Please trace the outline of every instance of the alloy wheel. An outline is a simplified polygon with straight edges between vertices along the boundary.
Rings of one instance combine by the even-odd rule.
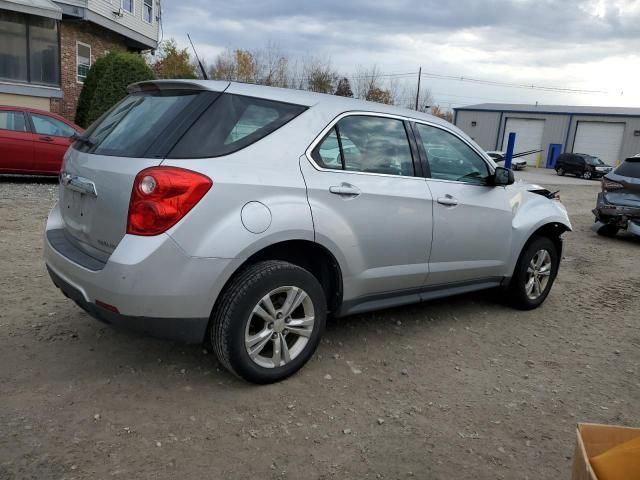
[[[550,253],[545,249],[541,249],[533,256],[527,269],[527,281],[525,285],[525,289],[527,296],[530,300],[536,300],[543,294],[549,282],[552,268],[552,258]]]
[[[293,286],[283,286],[273,290],[263,297],[253,309],[247,322],[245,333],[245,345],[247,353],[253,362],[264,368],[276,368],[286,365],[298,356],[305,348],[313,332],[315,320],[313,303],[309,295],[303,289]]]

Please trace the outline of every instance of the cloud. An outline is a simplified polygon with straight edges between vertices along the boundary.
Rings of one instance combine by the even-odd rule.
[[[619,77],[640,72],[637,53],[640,49],[640,2],[632,0],[503,0],[443,2],[439,0],[388,0],[372,2],[368,0],[265,1],[239,0],[224,3],[201,0],[183,0],[179,2],[165,2],[163,14],[165,37],[174,36],[180,41],[189,31],[208,61],[225,48],[259,49],[272,42],[293,57],[317,56],[330,57],[335,66],[346,73],[352,73],[357,65],[377,65],[386,72],[413,70],[419,65],[433,71],[507,81],[522,81],[590,89],[618,91],[620,86],[631,83]],[[640,97],[631,87],[623,100],[611,97],[615,102],[640,101]],[[450,93],[469,93],[473,87],[455,84],[449,87]],[[577,99],[581,103],[597,103],[604,100],[586,97]],[[490,95],[511,97],[494,89]],[[600,67],[605,65],[615,71],[602,72]]]

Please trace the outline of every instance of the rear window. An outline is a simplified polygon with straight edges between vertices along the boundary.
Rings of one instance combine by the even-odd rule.
[[[77,141],[73,148],[97,154],[111,156],[138,157],[145,157],[147,152],[157,139],[177,121],[186,109],[202,92],[196,91],[157,90],[149,92],[141,92],[129,95],[90,126],[83,136],[87,141]]]
[[[304,111],[306,107],[302,106],[250,97],[228,94],[223,94],[210,106],[188,130],[169,154],[168,158],[189,158],[216,157],[229,154],[251,145],[281,127]]]
[[[635,178],[640,178],[640,157],[636,158],[629,158],[623,161],[623,163],[616,169],[614,173],[618,175],[623,176]]]

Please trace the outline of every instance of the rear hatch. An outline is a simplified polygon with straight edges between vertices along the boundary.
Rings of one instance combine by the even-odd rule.
[[[607,174],[605,178],[622,185],[623,188],[609,190],[605,192],[605,198],[608,203],[620,206],[640,208],[640,157],[633,157],[627,159],[613,172]]]
[[[228,86],[228,82],[209,82],[208,89],[197,83],[179,82],[147,82],[131,86],[129,95],[94,123],[68,151],[62,167],[59,200],[66,237],[80,249],[97,259],[106,261],[126,233],[129,203],[134,180],[138,172],[146,168],[159,165],[167,153],[193,122]]]

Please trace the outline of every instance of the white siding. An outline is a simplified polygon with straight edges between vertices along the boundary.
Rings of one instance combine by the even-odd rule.
[[[121,6],[121,0],[86,0],[88,4],[88,9],[108,19],[116,22],[155,41],[158,41],[159,23],[156,19],[159,13],[159,4],[158,0],[154,0],[153,22],[150,24],[143,20],[143,0],[133,0],[134,8],[133,14],[122,9],[122,17],[115,16],[112,12],[117,12]]]

